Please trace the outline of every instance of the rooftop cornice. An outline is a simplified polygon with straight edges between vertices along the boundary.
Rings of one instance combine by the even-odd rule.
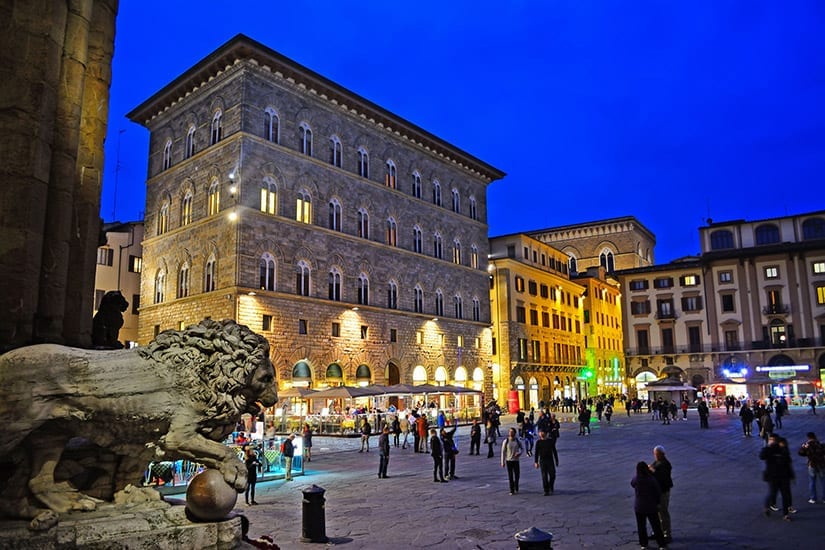
[[[505,177],[505,173],[415,125],[256,41],[242,34],[238,34],[190,68],[127,114],[127,118],[146,127],[152,119],[195,90],[237,63],[245,60],[257,65],[354,115],[360,116],[391,133],[416,144],[435,155],[446,159],[475,173],[489,182]]]

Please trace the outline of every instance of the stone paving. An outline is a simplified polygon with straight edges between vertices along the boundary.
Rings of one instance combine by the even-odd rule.
[[[662,443],[674,468],[670,508],[673,521],[673,541],[668,548],[741,549],[774,549],[780,547],[819,547],[825,532],[825,504],[808,504],[806,460],[795,453],[809,430],[825,441],[825,410],[814,416],[806,409],[793,407],[780,433],[789,440],[797,479],[792,486],[794,505],[799,511],[786,523],[777,511],[767,518],[763,514],[763,500],[768,487],[761,477],[763,463],[757,458],[763,442],[757,437],[744,438],[738,416],[726,415],[724,409],[712,409],[709,430],[701,430],[695,410],[689,411],[688,420],[663,425],[646,414],[627,416],[619,406],[611,424],[594,422],[591,436],[577,436],[577,423],[563,423],[558,446],[560,457],[555,495],[543,496],[539,475],[530,457],[522,457],[520,493],[510,496],[507,476],[497,457],[487,460],[482,444],[482,456],[469,456],[469,427],[460,427],[456,435],[462,452],[457,456],[457,480],[433,484],[431,456],[392,447],[388,479],[377,478],[378,454],[374,444],[371,453],[358,453],[359,439],[314,438],[313,460],[307,464],[305,475],[290,482],[279,480],[257,485],[257,506],[245,506],[241,495],[237,509],[251,520],[250,538],[269,534],[283,550],[340,545],[353,549],[430,548],[491,550],[516,548],[515,534],[532,526],[552,533],[554,549],[594,548],[605,549],[638,549],[630,481],[637,460],[652,461],[652,447]],[[302,491],[314,484],[326,489],[325,528],[328,544],[301,542],[303,514]],[[513,423],[514,417],[504,417],[502,433]]]

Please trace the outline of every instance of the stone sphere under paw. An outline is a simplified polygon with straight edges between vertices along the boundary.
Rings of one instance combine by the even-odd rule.
[[[186,495],[186,507],[192,516],[200,520],[213,521],[224,519],[235,506],[238,494],[236,490],[227,483],[221,473],[214,469],[207,469],[195,476],[189,484]]]

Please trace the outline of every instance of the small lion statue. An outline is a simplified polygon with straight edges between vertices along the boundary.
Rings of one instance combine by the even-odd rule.
[[[94,347],[98,349],[121,349],[125,346],[118,339],[120,330],[124,323],[123,317],[122,313],[128,308],[129,303],[118,289],[115,291],[109,291],[104,294],[97,312],[93,317],[92,338]]]
[[[101,501],[112,501],[115,493],[132,484],[138,485],[150,461],[187,459],[221,471],[226,482],[240,492],[247,486],[246,468],[232,449],[221,443],[245,413],[255,415],[278,401],[267,339],[232,321],[207,319],[182,331],[165,330],[147,346],[129,350],[95,351],[45,344],[20,348],[0,356],[0,512],[6,516],[31,519],[30,529],[47,529],[57,522],[59,514],[74,510],[94,510]],[[98,450],[100,455],[84,458],[98,478],[80,477],[78,462],[67,474],[59,464],[72,463],[68,457],[79,448]]]

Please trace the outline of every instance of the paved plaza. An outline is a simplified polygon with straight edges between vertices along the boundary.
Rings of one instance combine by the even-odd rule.
[[[251,520],[250,538],[269,534],[282,549],[322,547],[326,545],[302,542],[303,490],[314,484],[326,490],[325,528],[329,546],[371,549],[414,548],[477,549],[516,549],[515,533],[533,527],[553,533],[553,548],[638,549],[630,481],[637,461],[652,462],[652,447],[663,444],[674,469],[670,508],[673,521],[673,541],[668,548],[720,548],[774,549],[781,547],[817,547],[825,532],[825,504],[808,504],[806,460],[795,453],[810,430],[825,440],[825,410],[815,417],[806,409],[793,407],[780,433],[790,441],[796,475],[793,490],[794,506],[800,511],[785,523],[778,511],[765,518],[762,504],[768,486],[762,480],[761,439],[743,437],[738,416],[726,415],[724,409],[712,410],[709,430],[701,430],[695,410],[689,411],[689,420],[663,425],[646,414],[627,416],[619,406],[611,424],[593,422],[591,436],[579,436],[577,423],[563,422],[558,447],[560,458],[555,494],[544,497],[539,476],[530,457],[522,457],[520,493],[509,496],[506,470],[500,467],[499,456],[487,460],[483,444],[481,456],[469,456],[469,427],[461,426],[456,434],[461,451],[457,458],[457,480],[433,484],[431,456],[392,447],[388,479],[377,478],[378,454],[373,440],[371,453],[358,453],[359,439],[314,438],[313,459],[307,464],[305,475],[290,482],[280,480],[257,484],[257,506],[246,507],[241,496],[237,508]],[[507,415],[501,428],[504,434],[515,418]]]

